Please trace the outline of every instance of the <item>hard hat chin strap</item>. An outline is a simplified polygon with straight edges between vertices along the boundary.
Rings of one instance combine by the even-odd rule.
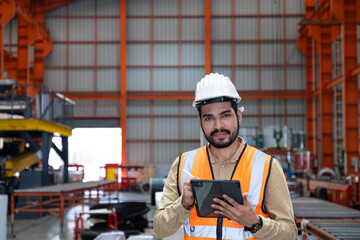
[[[223,97],[219,97],[205,100],[201,101],[196,104],[196,108],[198,108],[204,105],[213,103],[222,102],[226,101],[233,102],[236,104],[237,104],[237,99],[233,98],[228,98],[230,97],[221,96]]]

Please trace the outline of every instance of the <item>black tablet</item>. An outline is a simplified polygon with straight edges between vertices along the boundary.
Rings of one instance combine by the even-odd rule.
[[[214,213],[215,209],[210,206],[214,203],[213,198],[216,197],[224,200],[222,196],[224,194],[228,195],[240,204],[243,204],[240,182],[237,180],[198,180],[193,179],[190,183],[195,201],[196,210],[199,217],[224,217]]]

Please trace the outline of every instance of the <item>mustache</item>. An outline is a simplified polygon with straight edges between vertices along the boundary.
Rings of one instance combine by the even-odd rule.
[[[230,134],[231,133],[230,130],[223,128],[222,129],[218,130],[220,129],[216,129],[210,133],[210,136],[212,136],[217,133],[220,132],[224,132]]]

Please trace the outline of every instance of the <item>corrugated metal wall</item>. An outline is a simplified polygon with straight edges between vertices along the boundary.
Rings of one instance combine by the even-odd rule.
[[[240,92],[305,90],[305,77],[304,58],[296,46],[296,38],[298,34],[298,24],[303,17],[304,9],[304,0],[211,0],[211,31],[212,71],[223,73],[231,78]],[[127,92],[173,92],[194,91],[197,82],[204,76],[205,67],[204,0],[129,0],[127,6]],[[45,82],[49,87],[61,92],[90,92],[99,93],[120,91],[120,66],[121,62],[120,39],[120,0],[78,0],[46,13],[46,27],[50,29],[50,33],[53,40],[53,50],[46,59]],[[199,146],[200,131],[196,111],[191,106],[191,100],[139,100],[127,100],[127,160],[129,164],[148,163],[170,164],[180,152]],[[258,99],[245,97],[242,102],[245,107],[243,126],[263,128],[269,125],[285,124],[295,130],[305,131],[305,99]],[[76,118],[90,118],[99,121],[107,119],[120,119],[120,101],[116,99],[77,99],[74,113]],[[16,43],[16,23],[11,25],[7,24],[4,31],[9,34],[10,26],[12,38],[4,38],[4,43]],[[14,45],[11,51],[17,51]]]

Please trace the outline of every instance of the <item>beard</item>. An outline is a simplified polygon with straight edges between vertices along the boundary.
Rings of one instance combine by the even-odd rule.
[[[239,125],[238,123],[236,131],[232,132],[228,129],[223,128],[221,129],[216,129],[209,134],[210,135],[205,134],[205,133],[202,127],[204,135],[207,140],[213,147],[218,148],[225,148],[230,146],[237,138],[238,133],[239,129]],[[218,141],[214,139],[214,134],[218,133],[219,132],[224,132],[230,135],[230,137],[228,141],[226,141],[223,139],[218,140]]]

